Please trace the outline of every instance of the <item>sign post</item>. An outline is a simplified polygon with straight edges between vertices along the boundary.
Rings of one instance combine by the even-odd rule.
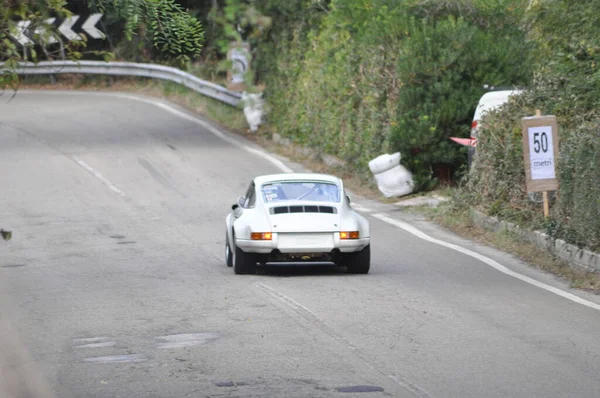
[[[523,149],[526,177],[527,192],[542,192],[544,215],[547,219],[549,215],[548,191],[558,190],[558,184],[556,163],[558,158],[558,143],[557,122],[555,116],[542,116],[540,111],[536,109],[536,116],[532,117],[526,117],[522,119],[522,129]]]
[[[240,45],[235,42],[231,42],[229,48],[227,55],[228,60],[232,63],[231,67],[228,71],[227,78],[228,83],[227,88],[232,91],[242,91],[244,90],[246,74],[249,68],[251,55],[251,49],[249,44],[244,42]]]

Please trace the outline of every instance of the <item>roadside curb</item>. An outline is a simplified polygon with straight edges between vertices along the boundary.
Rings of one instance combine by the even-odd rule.
[[[553,255],[568,262],[569,266],[580,270],[600,272],[600,253],[596,253],[585,249],[581,249],[574,245],[566,243],[563,239],[554,239],[542,232],[525,230],[514,224],[487,215],[475,209],[471,208],[469,212],[470,218],[473,223],[488,230],[495,232],[504,230],[515,234],[525,241],[544,251],[547,251]]]

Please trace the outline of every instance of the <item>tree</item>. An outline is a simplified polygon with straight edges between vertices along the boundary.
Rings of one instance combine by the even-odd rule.
[[[83,57],[86,46],[86,40],[65,43],[54,27],[47,24],[48,18],[57,16],[63,18],[71,15],[64,0],[47,0],[43,2],[32,0],[0,0],[0,62],[2,62],[0,80],[0,89],[12,88],[16,90],[19,80],[17,74],[18,62],[29,61],[37,62],[40,58],[51,59],[66,59],[77,60]],[[184,67],[191,59],[200,55],[204,39],[204,33],[201,23],[173,0],[91,0],[91,5],[103,12],[112,12],[124,20],[125,37],[130,40],[136,35],[142,34],[149,38],[154,48],[164,61]],[[29,21],[28,32],[44,31],[43,35],[33,33],[36,46],[22,47],[12,39],[19,29],[15,20]],[[96,56],[101,53],[109,60],[112,53],[95,51]],[[49,37],[54,37],[56,43],[50,43]]]

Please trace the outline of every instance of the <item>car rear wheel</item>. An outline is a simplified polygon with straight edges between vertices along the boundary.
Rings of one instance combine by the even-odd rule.
[[[256,256],[252,253],[246,253],[236,246],[235,253],[233,259],[233,265],[235,274],[255,274],[256,270]]]
[[[352,253],[348,253],[346,261],[347,273],[354,274],[367,274],[370,269],[370,245],[367,245],[365,248],[358,252]]]
[[[229,244],[227,233],[226,232],[225,243],[225,252],[226,264],[228,267],[232,267],[233,265],[233,254],[231,250],[231,248]]]

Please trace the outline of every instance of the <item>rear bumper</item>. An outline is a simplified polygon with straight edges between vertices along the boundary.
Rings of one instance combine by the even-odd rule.
[[[314,237],[309,234],[303,234],[295,236],[286,234],[285,238],[282,239],[278,234],[274,233],[271,241],[264,241],[241,239],[236,239],[236,245],[245,252],[264,254],[268,254],[274,251],[285,253],[329,253],[333,251],[338,251],[342,253],[349,253],[359,251],[366,247],[370,242],[370,238],[366,238],[343,240],[339,238],[339,233],[323,234],[314,234]]]

